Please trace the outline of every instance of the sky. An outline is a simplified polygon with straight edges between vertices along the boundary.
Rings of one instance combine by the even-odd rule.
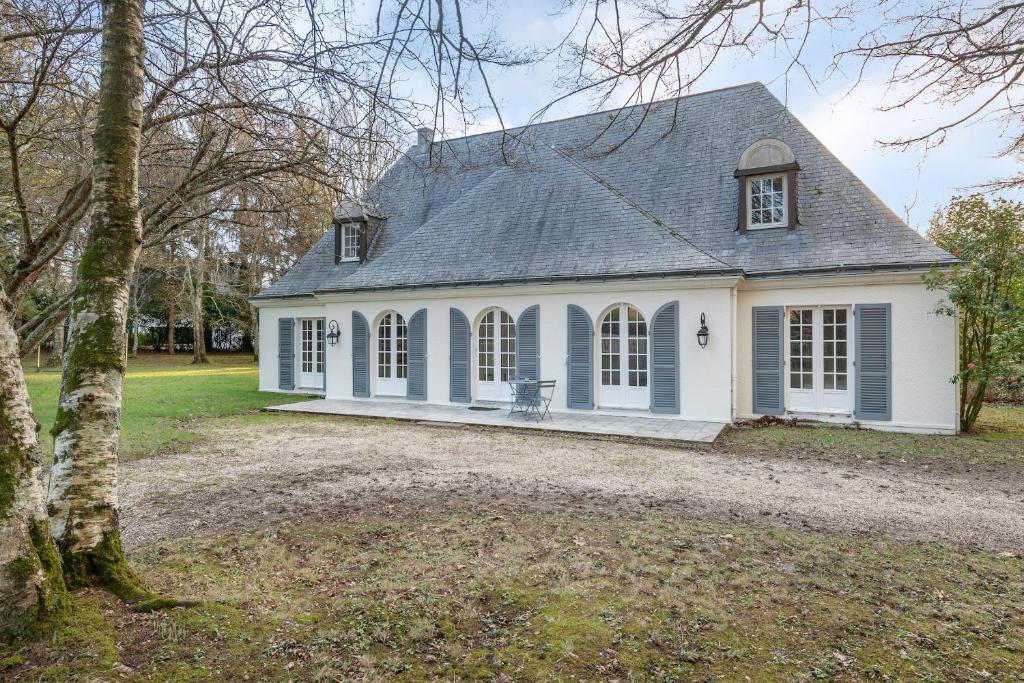
[[[977,185],[1017,173],[1022,161],[998,156],[1011,134],[999,120],[982,120],[956,129],[942,145],[928,149],[918,147],[902,150],[882,146],[879,142],[918,132],[948,121],[957,111],[923,102],[897,111],[879,111],[887,96],[885,73],[868,73],[866,79],[851,92],[854,76],[840,71],[823,80],[836,48],[863,30],[852,25],[849,33],[822,31],[815,34],[803,55],[814,82],[802,75],[782,76],[789,61],[787,54],[733,53],[716,63],[691,92],[700,92],[753,81],[763,81],[820,140],[885,202],[913,227],[923,232],[934,212],[957,194],[969,193]],[[486,4],[473,23],[491,30],[508,46],[541,49],[557,44],[572,28],[575,15],[552,13],[557,4],[542,0]],[[557,53],[537,63],[501,71],[492,69],[488,76],[505,125],[510,128],[527,123],[559,93],[560,64]],[[600,106],[590,97],[580,95],[549,110],[542,120],[553,120],[618,105],[614,100]],[[500,129],[497,115],[483,109],[469,125],[443,132],[448,137]],[[485,103],[479,86],[476,103]],[[885,18],[865,16],[865,22]]]

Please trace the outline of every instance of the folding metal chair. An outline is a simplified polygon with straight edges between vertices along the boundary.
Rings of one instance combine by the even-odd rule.
[[[556,384],[555,380],[540,381],[536,385],[536,403],[533,409],[535,414],[542,420],[546,418],[552,419],[549,410]]]

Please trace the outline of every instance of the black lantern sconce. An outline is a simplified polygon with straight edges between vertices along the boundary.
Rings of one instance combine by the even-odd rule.
[[[329,324],[329,331],[327,335],[327,340],[330,346],[333,347],[337,344],[340,339],[340,333],[338,324],[335,320],[331,320]]]
[[[706,348],[709,337],[709,331],[705,319],[705,314],[702,312],[700,316],[700,327],[696,334],[700,348]]]

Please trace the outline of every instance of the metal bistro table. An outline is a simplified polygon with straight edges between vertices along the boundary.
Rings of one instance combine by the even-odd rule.
[[[529,419],[532,415],[543,421],[545,416],[550,416],[549,407],[551,398],[544,394],[544,390],[553,391],[555,385],[554,381],[531,380],[530,378],[512,379],[509,383],[512,393],[512,398],[509,417],[518,412],[523,413],[525,419]]]

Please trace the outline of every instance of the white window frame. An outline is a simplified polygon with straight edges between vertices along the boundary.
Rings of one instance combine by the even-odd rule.
[[[325,355],[324,340],[325,318],[298,318],[299,351],[299,378],[298,387],[306,389],[322,390],[325,386]]]
[[[486,311],[481,317],[476,329],[476,395],[479,401],[508,401],[511,396],[509,381],[516,377],[516,322],[514,317],[503,309],[493,308]]]
[[[787,412],[795,414],[802,413],[824,415],[852,415],[854,398],[854,374],[855,356],[853,306],[848,304],[809,304],[786,307],[785,384]],[[825,311],[845,311],[845,340],[825,339],[825,330],[830,327],[835,334],[838,323],[825,323],[824,318]],[[825,376],[836,377],[835,362],[840,356],[845,362],[845,373],[846,388],[826,387]],[[804,329],[808,325],[791,321],[793,311],[810,312],[810,338],[805,340],[802,334],[799,340],[794,338],[795,328]],[[801,376],[800,387],[793,386],[794,364],[801,366],[797,375]],[[811,355],[807,357],[802,345],[810,343]],[[811,374],[811,384],[804,384],[803,374]],[[826,372],[827,360],[833,360],[833,371]],[[838,343],[845,343],[845,355],[839,353]],[[831,341],[833,345],[831,353],[825,354],[826,347]],[[810,364],[804,364],[797,359],[810,358]],[[801,349],[798,354],[794,354],[794,345]]]
[[[784,172],[767,174],[753,175],[747,177],[745,190],[746,200],[746,221],[748,230],[755,230],[776,228],[789,226],[789,201],[788,174]],[[779,178],[782,182],[782,220],[777,222],[754,224],[753,219],[753,181],[772,180]]]
[[[597,350],[597,376],[598,402],[601,408],[646,409],[650,404],[650,330],[648,321],[639,308],[627,303],[620,303],[608,309],[598,319],[599,343]]]
[[[382,315],[376,329],[376,394],[384,396],[405,396],[407,392],[408,364],[408,330],[405,317],[395,311],[389,311]]]
[[[356,223],[343,223],[341,227],[341,256],[340,260],[343,262],[353,262],[359,260],[359,238],[360,226]]]

